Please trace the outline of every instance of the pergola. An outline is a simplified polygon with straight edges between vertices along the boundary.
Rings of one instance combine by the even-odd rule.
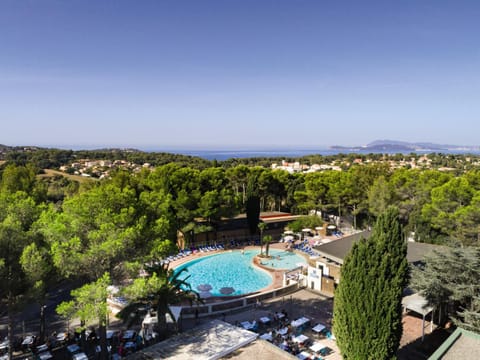
[[[423,343],[425,332],[425,317],[433,311],[433,307],[429,306],[427,300],[423,296],[418,293],[415,293],[410,295],[404,296],[402,300],[402,305],[405,311],[410,310],[422,315],[422,341]],[[430,330],[432,333],[433,329],[433,314],[432,319],[430,325],[431,329]]]

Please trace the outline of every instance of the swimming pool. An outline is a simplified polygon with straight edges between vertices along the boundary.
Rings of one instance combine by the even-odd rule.
[[[190,277],[187,281],[195,291],[199,291],[204,297],[213,296],[234,296],[252,293],[268,286],[272,283],[272,278],[269,273],[254,266],[252,260],[260,252],[257,250],[247,250],[243,253],[238,250],[233,251],[228,251],[203,257],[190,261],[175,268],[175,272],[180,271],[186,267],[188,271],[181,275],[182,279],[190,275]],[[274,249],[270,249],[269,253],[271,258],[262,260],[263,265],[276,269],[290,269],[299,266],[298,264],[306,264],[306,260],[302,257],[293,253]]]

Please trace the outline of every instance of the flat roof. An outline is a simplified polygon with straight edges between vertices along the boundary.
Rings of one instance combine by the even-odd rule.
[[[273,223],[280,222],[293,221],[301,217],[301,215],[294,215],[289,214],[285,215],[274,216],[264,217],[260,217],[260,220],[265,223]]]
[[[243,347],[236,350],[230,354],[224,357],[224,359],[247,360],[257,359],[266,360],[298,360],[297,357],[283,350],[267,341],[260,339],[258,339],[253,342]]]
[[[477,358],[478,354],[480,354],[480,335],[476,333],[458,327],[444,342],[427,360],[453,360]]]
[[[212,320],[212,321],[182,333],[176,335],[168,339],[151,346],[145,348],[128,356],[128,360],[155,360],[159,359],[188,360],[192,359],[199,360],[212,360],[219,359],[251,343],[257,339],[258,334],[219,320]]]
[[[298,219],[303,215],[292,215],[291,213],[279,212],[271,211],[273,212],[261,212],[259,216],[259,220],[265,223],[272,223],[292,221]],[[238,226],[241,221],[246,227],[247,221],[247,215],[245,213],[236,215],[232,218],[224,218],[220,224],[220,226],[228,227],[234,224],[238,224],[234,226]],[[201,219],[197,219],[198,221]]]

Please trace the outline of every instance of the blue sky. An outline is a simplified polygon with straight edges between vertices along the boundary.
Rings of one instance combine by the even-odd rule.
[[[0,8],[0,143],[10,145],[33,145],[84,148],[104,146],[132,146],[145,149],[186,148],[245,148],[274,147],[303,148],[333,145],[362,145],[377,139],[388,139],[471,145],[479,145],[480,105],[480,1],[405,0],[401,1],[206,0],[172,1],[1,0]]]

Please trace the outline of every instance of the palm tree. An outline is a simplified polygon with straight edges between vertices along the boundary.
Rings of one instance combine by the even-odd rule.
[[[269,255],[269,247],[270,243],[273,239],[271,235],[267,235],[263,237],[263,242],[265,243],[266,249],[266,256],[268,259]]]
[[[176,320],[174,315],[170,309],[169,305],[182,303],[187,301],[192,305],[194,301],[204,303],[197,292],[193,290],[188,282],[189,276],[182,279],[180,275],[189,270],[185,268],[178,272],[168,268],[168,264],[155,263],[150,265],[145,265],[144,269],[147,275],[146,277],[138,278],[131,285],[124,289],[123,293],[133,301],[122,310],[118,315],[122,319],[134,319],[138,313],[138,309],[147,305],[156,310],[158,326],[158,332],[161,337],[166,337],[168,331],[167,327],[166,314],[169,314],[176,324]]]
[[[260,242],[261,248],[260,255],[264,254],[263,253],[263,233],[267,226],[267,224],[263,222],[259,222],[258,225],[257,225],[260,232]]]

